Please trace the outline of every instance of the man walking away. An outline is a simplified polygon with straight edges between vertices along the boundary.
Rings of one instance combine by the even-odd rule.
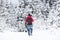
[[[32,35],[33,28],[33,24],[32,24],[34,20],[33,19],[31,14],[28,14],[28,15],[25,20],[25,23],[28,33],[29,36]]]

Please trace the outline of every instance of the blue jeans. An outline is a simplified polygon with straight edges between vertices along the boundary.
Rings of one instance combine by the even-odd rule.
[[[28,35],[32,35],[33,27],[33,25],[27,25]]]

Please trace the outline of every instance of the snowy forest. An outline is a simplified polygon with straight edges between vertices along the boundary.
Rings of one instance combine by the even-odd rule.
[[[19,32],[25,30],[26,30],[25,25],[25,20],[26,16],[30,13],[34,19],[34,21],[33,25],[34,29],[47,30],[53,28],[57,29],[60,28],[60,0],[0,0],[0,32],[7,32],[5,31],[10,32]]]

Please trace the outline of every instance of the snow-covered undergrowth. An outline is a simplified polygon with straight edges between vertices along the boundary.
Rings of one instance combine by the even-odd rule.
[[[52,6],[50,5],[50,3],[49,3],[50,1],[49,1],[46,3],[46,0],[44,1],[43,0],[17,0],[17,1],[16,0],[13,0],[11,1],[11,0],[0,0],[0,32],[19,32],[20,30],[26,30],[26,28],[25,28],[25,22],[24,22],[26,17],[30,13],[34,19],[33,27],[35,29],[45,30],[46,29],[47,30],[48,29],[54,28],[57,29],[60,28],[60,4],[59,5],[60,1],[53,2],[53,0],[52,0],[52,3],[54,3],[54,4],[52,4]],[[15,3],[15,2],[17,2]],[[50,6],[51,6],[51,7]]]

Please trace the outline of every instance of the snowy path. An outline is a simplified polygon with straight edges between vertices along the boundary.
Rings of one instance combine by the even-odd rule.
[[[32,36],[28,36],[27,33],[23,32],[12,32],[0,33],[0,40],[60,40],[60,29],[47,30],[40,30],[40,31],[36,29],[36,31],[35,29]]]

